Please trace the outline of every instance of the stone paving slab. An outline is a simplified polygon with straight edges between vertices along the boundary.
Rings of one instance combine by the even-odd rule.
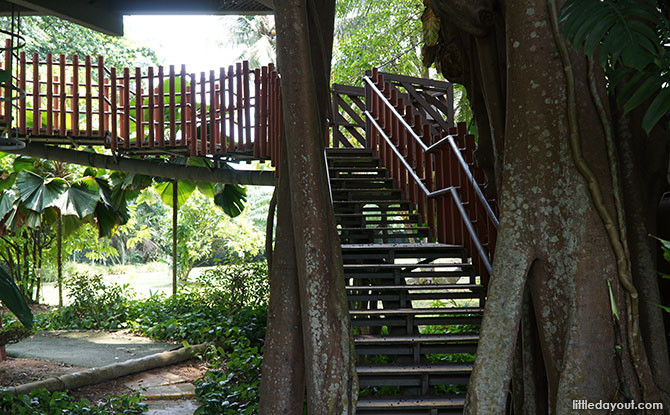
[[[169,373],[159,375],[155,375],[147,374],[137,381],[125,383],[124,386],[134,391],[140,392],[141,395],[147,399],[152,400],[195,398],[195,386],[186,379],[180,376]]]
[[[34,358],[59,362],[82,367],[98,367],[146,356],[157,353],[176,349],[182,346],[152,340],[144,337],[136,336],[124,331],[113,332],[97,331],[77,331],[61,330],[59,331],[42,331],[18,343],[6,346],[7,356],[26,358]]]
[[[199,406],[196,401],[187,399],[188,400],[163,400],[147,401],[148,410],[144,415],[192,415]]]

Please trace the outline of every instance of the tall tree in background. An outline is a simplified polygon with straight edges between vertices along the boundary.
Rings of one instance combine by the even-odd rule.
[[[350,0],[339,0],[336,7],[337,18],[335,26],[335,34],[333,68],[333,82],[349,85],[360,85],[366,70],[377,67],[382,71],[414,76],[420,76],[424,72],[419,51],[421,44],[421,22],[420,17],[423,6],[421,0],[398,1]]]
[[[570,47],[559,29],[559,2],[553,0],[464,2],[457,0],[426,0],[426,19],[438,24],[439,35],[425,44],[428,64],[435,60],[446,79],[466,85],[476,120],[479,141],[478,158],[499,196],[501,218],[493,270],[474,372],[468,393],[466,414],[503,414],[508,400],[508,385],[512,383],[514,413],[543,414],[571,414],[573,399],[650,402],[663,401],[669,409],[668,391],[670,368],[661,312],[652,241],[645,235],[656,232],[655,216],[661,192],[667,188],[668,151],[667,98],[667,21],[654,1],[573,1],[572,22],[566,7],[563,28],[572,43],[592,56]],[[634,71],[615,71],[622,66],[630,66]]]
[[[14,28],[26,38],[26,46],[20,50],[27,54],[38,53],[43,59],[48,52],[54,55],[63,54],[69,57],[76,55],[105,56],[107,66],[113,66],[117,68],[155,65],[159,62],[154,51],[149,48],[136,45],[126,38],[106,35],[60,18],[49,16],[28,16],[20,18],[20,26]],[[0,16],[0,28],[10,30],[10,18]]]
[[[233,34],[233,43],[246,47],[237,60],[248,60],[251,68],[258,68],[272,63],[276,63],[276,30],[273,16],[240,16],[236,20],[231,31]]]

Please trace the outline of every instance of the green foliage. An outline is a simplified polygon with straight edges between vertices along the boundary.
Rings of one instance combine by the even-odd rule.
[[[232,184],[225,184],[221,190],[214,196],[214,202],[217,206],[221,207],[225,214],[231,217],[235,217],[240,215],[243,212],[247,198],[246,190],[243,186]]]
[[[237,310],[245,307],[258,308],[267,306],[270,291],[267,266],[266,262],[258,262],[249,264],[234,264],[207,270],[196,278],[196,282],[204,288],[212,290],[211,299],[212,303],[222,305],[231,310]]]
[[[215,344],[206,356],[211,363],[222,363],[221,368],[209,371],[198,381],[196,391],[202,404],[195,414],[253,414],[257,411],[261,361],[267,314],[267,270],[265,266],[255,264],[248,266],[236,266],[214,270],[200,280],[203,286],[188,287],[174,296],[157,295],[144,300],[133,300],[127,292],[127,287],[106,287],[98,277],[79,276],[69,283],[70,288],[76,290],[74,303],[40,316],[37,323],[40,328],[54,329],[131,327],[135,332],[154,338],[197,344],[210,341]]]
[[[408,1],[340,0],[336,6],[336,16],[332,76],[332,82],[350,85],[359,85],[366,70],[377,67],[384,71],[419,77],[423,71],[419,50],[422,34],[420,14],[423,10],[423,0],[412,0]]]
[[[276,61],[276,32],[273,16],[240,16],[235,21],[231,29],[232,35],[232,40],[234,44],[244,46],[243,51],[240,55],[237,60],[248,60],[251,68],[257,68]],[[230,47],[227,43],[224,47]]]
[[[241,350],[236,350],[229,356],[225,370],[215,370],[209,371],[197,382],[196,393],[202,405],[195,411],[195,415],[236,415],[240,414],[249,415],[258,413],[259,393],[259,388],[261,373],[262,354],[257,347],[248,347]]]
[[[670,112],[670,54],[667,45],[670,40],[670,20],[661,13],[655,0],[567,0],[561,9],[560,28],[562,33],[575,48],[582,49],[586,55],[599,60],[600,65],[606,69],[610,85],[610,91],[614,94],[614,88],[620,88],[616,93],[617,103],[623,107],[625,114],[645,103],[651,101],[642,120],[642,126],[648,133],[656,124]]]
[[[27,44],[22,50],[27,54],[38,53],[43,59],[48,52],[54,55],[64,54],[69,57],[75,54],[106,57],[106,66],[113,66],[117,68],[155,65],[159,62],[154,51],[146,47],[135,45],[126,38],[106,35],[65,20],[56,17],[46,16],[30,16],[21,18],[21,34],[26,37]],[[9,30],[10,19],[5,17],[0,20],[0,27]]]
[[[38,326],[42,329],[103,329],[112,330],[127,327],[129,319],[135,314],[133,307],[135,303],[133,301],[127,285],[106,284],[100,275],[76,274],[65,281],[65,286],[73,300],[72,304],[39,316]]]
[[[0,266],[0,301],[13,313],[14,313],[24,326],[31,329],[33,325],[33,315],[22,293],[16,285],[4,266]]]
[[[93,405],[86,399],[78,400],[63,392],[49,392],[44,389],[38,389],[27,395],[19,395],[9,392],[0,392],[0,413],[15,415],[85,415],[132,415],[145,413],[147,409],[146,405],[142,403],[139,394],[115,396],[111,396],[98,405]]]
[[[0,326],[0,346],[11,344],[18,342],[27,337],[33,334],[33,330],[29,329],[20,322],[15,320],[5,319],[3,315],[3,323],[1,328]]]

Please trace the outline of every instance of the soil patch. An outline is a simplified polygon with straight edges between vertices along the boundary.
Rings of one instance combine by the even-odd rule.
[[[7,361],[0,362],[0,387],[16,386],[27,383],[78,371],[87,369],[62,363],[48,361],[30,358],[16,358],[8,357]]]
[[[193,382],[204,374],[207,368],[205,363],[197,359],[193,359],[175,365],[126,376],[93,385],[86,386],[71,392],[71,395],[79,399],[85,398],[93,402],[98,403],[110,395],[118,395],[135,392],[125,385],[142,383],[145,378],[158,376],[171,377],[179,377],[189,382]],[[0,387],[14,386],[88,369],[84,367],[78,367],[60,363],[28,358],[9,358],[4,362],[0,362]]]

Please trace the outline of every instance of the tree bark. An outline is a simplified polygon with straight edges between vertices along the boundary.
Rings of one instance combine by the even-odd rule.
[[[62,215],[59,209],[57,219],[57,277],[58,289],[59,303],[59,307],[63,306],[62,278]]]
[[[172,197],[172,285],[173,297],[177,294],[177,239],[178,213],[178,181],[174,180],[172,184],[172,188],[173,192]]]
[[[522,365],[542,363],[547,383],[547,402],[530,399],[515,409],[524,413],[571,414],[573,400],[657,401],[659,396],[653,382],[645,350],[629,337],[633,319],[629,290],[621,278],[620,259],[607,218],[617,218],[603,125],[590,95],[585,57],[572,50],[567,64],[562,61],[558,45],[563,40],[554,36],[547,0],[517,1],[504,2],[507,49],[507,68],[504,160],[500,206],[500,229],[477,357],[467,397],[466,414],[505,414],[517,338],[522,312],[524,290],[529,290],[541,354],[520,352]],[[537,371],[516,368],[524,389],[531,390],[537,383]],[[612,287],[612,299],[619,310],[621,321],[614,321],[608,286]],[[487,96],[485,100],[489,110],[499,106]]]
[[[282,93],[288,170],[301,306],[307,386],[307,409],[309,414],[354,414],[357,397],[357,383],[352,333],[348,314],[341,253],[329,194],[324,155],[324,135],[327,125],[323,114],[328,113],[319,104],[329,93],[323,86],[329,72],[318,71],[329,67],[329,48],[326,55],[315,56],[309,52],[315,49],[311,42],[317,42],[326,47],[332,43],[332,20],[334,16],[334,1],[287,0],[276,4],[276,18],[279,67],[282,78]],[[320,37],[309,36],[320,30]],[[320,21],[326,23],[319,27],[314,26]]]
[[[275,192],[277,196],[277,213],[276,242],[274,251],[271,243],[268,251],[272,264],[270,268],[270,298],[261,377],[259,415],[301,414],[303,410],[305,387],[305,367],[299,291],[294,234],[291,213],[291,206],[287,157],[281,157],[279,185]]]

